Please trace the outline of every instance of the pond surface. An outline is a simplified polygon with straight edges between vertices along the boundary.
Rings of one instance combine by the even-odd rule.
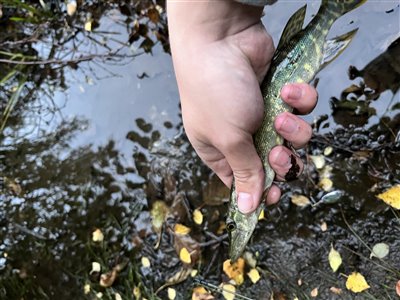
[[[80,2],[74,15],[66,17],[66,7],[43,7],[33,3],[30,9],[12,1],[1,2],[2,14],[0,24],[7,30],[0,34],[1,60],[21,59],[8,53],[24,53],[24,61],[47,60],[45,64],[19,65],[2,61],[0,97],[3,114],[12,107],[0,137],[0,187],[0,299],[106,299],[130,298],[167,299],[167,287],[154,294],[175,273],[182,274],[184,282],[173,277],[171,285],[177,292],[177,299],[190,299],[198,278],[216,286],[229,280],[221,268],[227,257],[228,242],[223,227],[227,190],[199,160],[187,141],[182,129],[177,88],[165,34],[166,18],[162,2]],[[395,285],[400,278],[400,212],[377,199],[377,195],[400,183],[400,95],[398,91],[400,83],[400,10],[398,1],[369,1],[362,6],[339,19],[332,28],[330,38],[359,27],[357,35],[342,55],[318,74],[319,105],[306,120],[313,123],[315,134],[309,145],[301,154],[308,162],[305,174],[296,182],[281,185],[285,192],[279,205],[265,211],[266,219],[261,220],[248,249],[255,262],[262,279],[253,285],[247,276],[235,292],[250,299],[312,299],[311,290],[318,289],[318,299],[396,299]],[[320,6],[318,1],[279,1],[265,9],[263,20],[276,44],[286,21],[303,3],[308,3],[307,22]],[[365,292],[356,295],[345,288],[346,277],[353,272],[362,273],[371,287]],[[329,266],[328,254],[332,246],[341,253],[343,264],[335,274]],[[378,242],[389,246],[389,254],[381,259],[370,257],[371,249]],[[183,247],[192,251],[192,263],[183,265],[178,255]],[[176,223],[192,228],[190,234],[182,238],[173,233]],[[293,197],[303,195],[312,203],[304,206],[294,204]],[[192,212],[199,209],[204,219],[200,225],[194,222]],[[154,225],[155,214],[162,215],[163,231]],[[93,241],[93,232],[99,229],[105,237],[103,241]],[[312,161],[316,156],[326,164],[317,169]],[[92,262],[100,263],[101,271],[93,270]],[[110,287],[101,286],[100,280],[109,279]],[[332,286],[341,289],[340,296],[331,291]],[[210,289],[216,300],[223,297]],[[197,276],[189,276],[190,270],[197,270]],[[84,30],[89,22],[92,27],[91,31]],[[56,47],[54,41],[66,41]]]

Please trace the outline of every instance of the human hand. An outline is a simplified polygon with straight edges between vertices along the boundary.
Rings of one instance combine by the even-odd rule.
[[[268,70],[274,52],[273,41],[259,21],[263,9],[238,4],[229,0],[209,2],[168,2],[168,12],[171,47],[181,100],[184,126],[189,140],[200,157],[218,176],[230,188],[234,175],[238,199],[239,209],[246,214],[255,210],[261,198],[264,186],[264,173],[261,161],[254,146],[252,136],[261,124],[264,110],[263,101],[259,85]],[[275,118],[276,131],[296,148],[304,146],[311,137],[311,127],[303,120],[291,113],[284,113]],[[316,103],[317,93],[309,84],[289,84],[282,89],[281,98],[300,113],[306,113],[312,110]],[[276,179],[283,180],[291,165],[291,151],[283,146],[277,146],[269,153],[269,163],[276,173]],[[274,184],[270,189],[266,199],[269,204],[277,202],[280,197],[280,189]],[[303,162],[296,156],[297,164],[303,169]]]

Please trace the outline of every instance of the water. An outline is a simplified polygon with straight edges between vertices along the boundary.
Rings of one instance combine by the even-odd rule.
[[[227,191],[200,162],[182,133],[178,94],[170,56],[163,51],[161,45],[156,45],[150,54],[139,55],[133,59],[122,58],[106,62],[99,58],[94,61],[80,63],[78,69],[49,65],[29,70],[25,83],[30,92],[16,106],[1,137],[2,185],[3,191],[0,196],[0,258],[0,299],[94,298],[99,291],[105,299],[114,299],[117,292],[125,299],[132,298],[132,289],[137,285],[148,298],[174,273],[182,268],[176,250],[184,245],[202,257],[200,265],[193,265],[206,280],[217,285],[228,279],[222,274],[222,263],[227,257],[227,240],[215,238],[224,214],[225,208],[222,204]],[[334,152],[325,159],[332,169],[333,190],[343,191],[344,196],[336,203],[300,208],[289,202],[293,193],[303,194],[317,201],[325,194],[317,185],[321,176],[310,163],[307,172],[299,181],[283,186],[286,192],[278,207],[267,211],[267,221],[261,221],[249,249],[256,257],[263,279],[253,286],[247,278],[237,292],[255,299],[277,297],[308,299],[312,289],[318,287],[321,299],[340,298],[328,290],[332,285],[343,289],[342,299],[384,299],[395,298],[394,285],[399,278],[399,213],[376,199],[375,195],[399,182],[400,157],[395,135],[399,130],[398,109],[392,109],[399,100],[399,95],[387,90],[367,106],[374,108],[376,113],[363,117],[358,126],[350,125],[363,105],[348,110],[349,115],[332,117],[331,97],[341,98],[341,92],[352,84],[360,85],[361,79],[350,80],[347,73],[350,64],[360,70],[376,57],[383,53],[398,36],[400,29],[399,4],[395,1],[368,1],[365,5],[343,17],[334,26],[331,37],[359,27],[356,38],[341,56],[318,75],[319,106],[306,119],[311,123],[324,114],[329,115],[304,154],[319,154],[329,145],[334,146]],[[82,43],[79,49],[83,52],[107,53],[107,47],[92,40],[106,38],[106,45],[116,50],[130,36],[126,29],[132,30],[134,13],[127,17],[126,7],[112,3],[107,6],[95,2],[89,10],[101,26],[91,33],[80,32],[76,37]],[[192,227],[189,240],[172,239],[171,229],[165,226],[159,250],[153,248],[158,238],[151,225],[150,212],[153,203],[161,199],[173,207],[174,217],[166,223],[173,227],[174,221]],[[371,287],[367,294],[354,295],[345,290],[345,278],[329,269],[327,257],[331,244],[343,255],[343,265],[339,271],[347,275],[354,271],[362,272]],[[288,17],[305,2],[283,1],[266,8],[263,20],[276,43]],[[99,287],[99,273],[90,273],[93,261],[100,262],[103,274],[117,265],[129,261],[110,288]],[[386,242],[390,248],[390,254],[383,262],[369,258],[369,248],[378,242]],[[181,299],[190,298],[193,282],[190,278],[183,283],[175,286]],[[33,48],[47,58],[53,46],[50,39],[46,42],[35,42]],[[200,207],[206,221],[200,226],[193,223],[190,212]],[[138,54],[143,37],[139,41],[122,48],[123,55]],[[93,243],[91,235],[96,228],[101,229],[105,237],[103,243]],[[318,3],[310,0],[306,21],[318,10]],[[141,266],[141,256],[150,258],[151,268]],[[87,16],[83,13],[73,21],[82,26]],[[163,28],[163,18],[157,25],[149,22],[149,28]],[[10,88],[3,84],[2,99],[9,94]],[[92,291],[84,295],[84,285],[90,285]],[[16,26],[13,30],[22,32],[30,30]],[[327,222],[327,231],[322,231],[320,225]],[[160,291],[159,298],[166,299],[165,291]],[[369,96],[362,93],[358,100],[364,100]]]

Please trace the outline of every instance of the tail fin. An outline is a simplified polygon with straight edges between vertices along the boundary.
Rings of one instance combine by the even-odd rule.
[[[367,1],[368,0],[322,0],[321,8],[319,9],[325,9],[336,15],[339,17],[363,4],[363,3]]]

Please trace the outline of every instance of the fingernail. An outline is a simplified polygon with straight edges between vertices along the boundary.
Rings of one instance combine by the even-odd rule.
[[[286,88],[290,89],[288,91],[288,98],[292,99],[293,100],[299,100],[302,96],[302,89],[299,87],[295,85],[291,85]]]
[[[241,193],[238,194],[238,206],[239,210],[243,213],[246,214],[252,211],[254,203],[253,198],[251,194],[241,192]]]
[[[286,115],[285,116],[279,117],[278,118],[276,121],[277,122],[276,125],[278,130],[283,132],[286,133],[292,133],[298,130],[299,128],[299,126],[297,122],[291,118]]]
[[[278,155],[275,160],[278,165],[283,168],[288,169],[291,167],[291,161],[289,156],[286,152],[282,150]]]

